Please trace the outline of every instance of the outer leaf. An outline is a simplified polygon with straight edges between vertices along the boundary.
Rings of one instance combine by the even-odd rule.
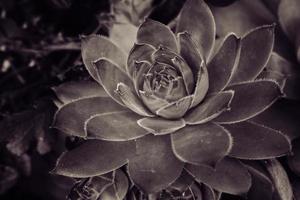
[[[293,154],[292,155],[288,157],[288,163],[290,167],[293,171],[295,173],[298,175],[300,175],[300,138],[293,141],[293,148],[292,152]]]
[[[128,74],[132,77],[135,70],[136,72],[136,66],[135,62],[145,61],[152,62],[152,54],[155,50],[156,49],[152,46],[148,44],[137,44],[135,43],[129,54],[127,62],[127,70]]]
[[[118,111],[123,111],[127,109],[117,104],[108,97],[91,97],[93,98],[80,99],[76,101],[66,104],[62,107],[56,112],[55,117],[53,124],[53,127],[58,129],[68,134],[81,137],[87,137],[84,128],[85,122],[92,116],[96,114]]]
[[[110,186],[104,191],[102,193],[98,199],[105,200],[120,200],[124,199],[127,193],[129,186],[129,182],[127,177],[123,171],[119,169],[114,172],[114,183]]]
[[[292,200],[293,198],[293,193],[291,185],[289,179],[285,170],[281,164],[280,163],[280,162],[275,159],[270,159],[265,162],[265,164],[267,169],[270,175],[276,190],[278,196],[277,198],[284,200]]]
[[[154,193],[160,191],[165,188],[177,179],[180,175],[184,164],[177,159],[173,153],[171,147],[171,143],[169,135],[163,136],[158,136],[148,135],[136,141],[136,150],[137,154],[134,158],[130,159],[129,166],[129,172],[130,176],[135,184],[143,190],[149,194]]]
[[[228,130],[229,130],[233,138],[234,144],[231,151],[229,155],[237,158],[244,159],[267,159],[281,156],[289,153],[291,149],[291,145],[289,139],[280,132],[262,125],[251,122],[243,122],[224,126]]]
[[[183,117],[186,112],[189,108],[193,99],[193,96],[187,96],[185,97],[184,97],[175,102],[169,104],[161,108],[156,111],[156,114],[164,118],[171,119],[177,119]]]
[[[187,124],[200,124],[205,123],[217,117],[225,111],[229,109],[230,108],[230,104],[234,95],[234,91],[225,91],[215,94],[214,94],[207,96],[201,104],[197,106],[192,110],[184,116],[184,120],[185,120]]]
[[[76,148],[68,152],[63,153],[58,160],[55,169],[52,171],[57,174],[72,177],[81,178],[95,176],[104,174],[114,170],[120,167],[128,162],[128,158],[132,156],[135,152],[135,141],[121,142],[111,142],[99,140],[88,140],[83,144]]]
[[[107,93],[105,91],[100,85],[93,81],[70,81],[72,82],[67,82],[62,84],[57,87],[54,87],[53,90],[55,91],[56,95],[60,101],[62,101],[64,105],[65,104],[70,102],[81,98],[94,97],[108,97]]]
[[[205,62],[202,62],[200,68],[199,72],[198,70],[196,85],[195,90],[193,96],[194,96],[193,99],[191,107],[193,107],[197,105],[203,100],[207,93],[209,86],[209,81],[208,72],[206,67]]]
[[[229,132],[222,127],[218,125],[211,123],[207,123],[202,125],[186,126],[186,127],[177,131],[171,135],[172,145],[173,150],[176,156],[181,160],[188,163],[199,165],[204,164],[204,165],[215,166],[218,161],[228,154],[232,146],[232,140]]]
[[[256,1],[237,1],[230,5],[225,7],[221,7],[211,6],[212,11],[216,22],[217,31],[217,35],[224,36],[231,32],[233,32],[240,36],[244,35],[249,30],[262,25],[269,24],[276,21],[276,16],[273,15],[269,9],[265,6],[263,2],[254,0]],[[276,3],[272,2],[272,6]]]
[[[181,11],[178,23],[177,24],[177,33],[186,31],[191,34],[192,39],[195,41],[199,48],[201,55],[208,60],[212,49],[214,45],[215,37],[215,25],[214,18],[208,6],[204,2],[203,0],[188,0],[185,4]]]
[[[262,199],[267,200],[272,200],[274,190],[273,185],[270,179],[264,174],[258,170],[250,166],[246,166],[249,171],[251,175],[252,179],[252,185],[248,193],[247,194],[247,199],[252,200]]]
[[[116,91],[123,102],[126,106],[134,112],[140,115],[145,116],[152,117],[154,116],[144,105],[140,99],[137,95],[137,94],[133,92],[129,86],[121,82],[119,83],[118,83]]]
[[[267,63],[271,54],[273,48],[274,40],[274,34],[275,24],[262,26],[252,30],[244,36],[242,38],[241,43],[241,47],[240,58],[238,66],[231,80],[231,83],[236,83],[246,81],[250,81],[256,78],[263,69]]]
[[[280,99],[273,105],[265,111],[251,120],[257,123],[266,125],[267,126],[276,130],[278,130],[287,135],[291,140],[296,138],[300,136],[300,125],[299,121],[300,117],[300,111],[299,102],[297,101],[290,100],[284,99]]]
[[[198,72],[200,69],[200,67],[203,59],[201,57],[200,52],[198,49],[197,45],[196,45],[188,32],[178,33],[178,38],[180,45],[180,53],[181,55],[185,60],[191,69],[194,75],[194,78],[196,81]]]
[[[170,133],[174,132],[179,129],[183,128],[185,125],[185,124],[184,120],[180,119],[181,120],[168,120],[161,118],[144,118],[137,121],[138,125],[142,127],[155,135],[161,135]]]
[[[225,158],[218,163],[215,170],[209,167],[203,166],[187,165],[186,168],[192,175],[194,175],[197,181],[203,182],[208,185],[219,191],[229,193],[229,194],[240,195],[245,194],[250,189],[251,183],[251,177],[246,168],[237,160],[229,158]]]
[[[257,80],[253,82],[246,82],[233,85],[226,88],[235,91],[234,97],[231,103],[231,110],[223,113],[214,120],[221,123],[234,123],[244,121],[253,117],[259,114],[265,110],[273,104],[282,94],[278,84],[273,81],[263,80]]]
[[[114,44],[108,39],[102,36],[98,35],[91,35],[82,38],[82,55],[83,61],[86,67],[90,74],[95,80],[99,81],[98,78],[97,71],[94,66],[93,63],[101,58],[105,58],[106,59],[111,60],[119,66],[121,70],[125,72],[126,60],[126,54],[123,52]]]
[[[100,59],[94,63],[97,71],[98,73],[98,79],[100,83],[103,87],[106,92],[118,103],[122,105],[124,105],[122,100],[119,95],[115,91],[117,88],[117,84],[121,82],[127,84],[130,88],[134,88],[131,80],[126,73],[120,70],[117,66],[117,65],[108,60],[104,59]]]
[[[151,20],[152,19],[146,19],[145,22],[140,25],[137,35],[137,42],[140,43],[144,43],[149,44],[157,48],[161,45],[166,47],[178,53],[178,49],[175,36],[168,26],[165,25],[159,22]]]
[[[118,112],[102,113],[104,114],[94,115],[86,121],[85,125],[85,129],[87,133],[87,138],[92,138],[111,141],[125,141],[135,139],[144,136],[149,132],[138,126],[137,120],[141,117],[130,111],[116,111]]]
[[[217,53],[210,62],[207,66],[208,73],[209,79],[209,87],[208,94],[213,92],[217,92],[222,90],[226,87],[229,82],[231,77],[236,69],[237,66],[239,62],[241,46],[240,45],[240,39],[239,39],[233,34],[229,34],[225,39],[222,45]]]

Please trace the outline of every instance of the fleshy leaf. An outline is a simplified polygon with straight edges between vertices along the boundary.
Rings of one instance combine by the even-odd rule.
[[[270,159],[265,161],[265,165],[267,170],[268,171],[274,185],[276,193],[276,199],[291,200],[293,200],[293,193],[291,185],[287,174],[286,171],[279,161],[275,159]]]
[[[219,191],[235,195],[242,195],[248,192],[250,188],[251,184],[251,177],[246,168],[237,160],[230,158],[225,158],[219,162],[216,167],[215,170],[210,167],[206,166],[199,166],[187,164],[185,168],[195,177],[197,181],[202,182],[210,186]]]
[[[292,144],[293,144],[292,155],[288,156],[288,162],[289,166],[292,170],[293,172],[299,176],[300,174],[300,138],[295,140],[294,140]]]
[[[127,177],[124,172],[120,169],[119,169],[114,172],[114,183],[107,188],[103,191],[98,199],[105,200],[120,200],[124,199],[127,193],[129,186],[129,182]]]
[[[250,173],[252,178],[252,185],[248,193],[247,194],[247,199],[252,200],[262,199],[267,200],[272,200],[274,189],[271,180],[264,174],[258,170],[251,166],[247,166],[246,164],[246,166]]]
[[[115,103],[111,98],[107,97],[91,97],[93,98],[80,99],[66,104],[62,107],[56,112],[55,117],[53,124],[53,127],[73,136],[86,137],[86,134],[84,128],[85,122],[92,116],[96,114],[100,114],[117,111],[123,111],[127,109]]]
[[[156,111],[156,114],[164,118],[171,119],[177,119],[183,117],[186,112],[189,108],[193,99],[193,96],[187,96],[185,97],[184,97],[175,102],[169,104],[161,108]]]
[[[132,91],[127,85],[121,82],[119,83],[118,83],[116,91],[120,98],[127,107],[136,113],[143,116],[153,117],[154,116],[144,105],[140,99],[137,95],[137,94]]]
[[[144,118],[137,121],[138,125],[147,130],[155,135],[161,135],[170,133],[174,132],[179,129],[183,128],[185,125],[185,124],[184,120],[180,119],[181,120],[168,120],[161,118]]]
[[[101,60],[97,60],[94,64],[96,68],[98,76],[98,79],[100,83],[108,94],[118,103],[122,105],[124,105],[123,101],[122,100],[119,95],[115,91],[117,88],[117,84],[121,82],[127,84],[130,88],[134,88],[133,84],[131,80],[126,73],[120,70],[117,66],[117,65],[108,60],[104,59],[99,59]]]
[[[142,90],[145,78],[145,74],[147,74],[147,73],[151,67],[150,63],[142,61],[140,62],[136,62],[135,64],[135,68],[136,68],[133,74],[132,80],[137,94],[140,95],[140,92],[138,91]]]
[[[137,44],[135,43],[129,54],[129,56],[127,62],[127,70],[128,74],[132,77],[135,70],[136,72],[136,62],[147,61],[151,63],[152,61],[152,54],[155,50],[156,49],[152,46],[148,44]]]
[[[54,87],[53,90],[55,91],[56,95],[60,101],[64,104],[65,104],[78,99],[92,97],[108,97],[107,93],[104,90],[100,85],[93,81],[72,81],[61,84],[58,87]]]
[[[165,100],[150,94],[144,91],[139,91],[140,96],[144,103],[149,109],[150,110],[154,113],[161,108],[167,106],[169,104],[168,101]]]
[[[234,91],[223,91],[225,92],[221,92],[214,94],[209,95],[204,99],[203,103],[200,104],[190,111],[184,116],[184,120],[185,120],[187,124],[200,124],[205,123],[217,117],[222,113],[230,108],[230,104],[232,99],[234,95]]]
[[[252,30],[244,36],[242,37],[241,44],[241,48],[240,57],[239,61],[238,66],[233,75],[231,80],[231,84],[233,83],[237,83],[241,82],[254,80],[264,68],[268,61],[272,51],[274,42],[274,34],[275,24],[271,25],[267,25],[256,28]]]
[[[210,123],[199,125],[187,126],[177,131],[171,135],[172,144],[173,150],[176,156],[181,160],[185,162],[197,165],[202,165],[215,166],[218,161],[228,154],[232,146],[232,140],[229,132],[222,127],[216,124]]]
[[[157,48],[162,45],[178,53],[178,49],[175,35],[173,33],[168,26],[165,25],[157,21],[155,21],[150,19],[146,19],[145,22],[140,25],[137,35],[137,43],[144,43],[149,44]]]
[[[264,2],[258,1],[236,1],[230,5],[225,7],[221,7],[211,6],[215,21],[216,21],[217,33],[218,36],[224,36],[231,32],[233,32],[240,36],[244,35],[248,31],[258,26],[269,24],[277,20],[276,18],[267,7]],[[276,4],[275,2],[272,2],[272,6]]]
[[[187,0],[181,11],[177,25],[177,33],[186,31],[190,34],[192,38],[196,43],[199,49],[202,56],[208,60],[214,45],[216,28],[214,18],[209,8],[203,0]]]
[[[200,68],[199,72],[198,70],[196,85],[195,90],[193,96],[194,96],[193,99],[191,107],[193,107],[199,104],[205,97],[207,93],[209,86],[209,81],[208,72],[206,67],[205,62],[202,62]]]
[[[136,156],[130,160],[128,167],[129,167],[129,173],[131,178],[136,185],[148,194],[158,192],[164,189],[177,179],[180,175],[182,171],[184,163],[180,162],[175,156],[172,151],[171,147],[171,143],[169,135],[162,136],[158,136],[148,135],[136,141]]]
[[[55,169],[52,171],[57,174],[71,177],[82,178],[100,175],[107,173],[116,169],[120,167],[128,162],[128,158],[132,157],[135,152],[135,141],[119,142],[113,142],[98,140],[89,140],[84,143],[78,147],[70,151],[63,153],[58,160]]]
[[[194,78],[196,81],[198,72],[200,69],[200,68],[203,58],[201,58],[200,51],[199,51],[197,46],[192,39],[190,34],[188,32],[178,33],[178,38],[180,45],[180,54],[185,60],[191,69],[194,75]]]
[[[299,121],[300,117],[300,106],[298,101],[291,100],[285,99],[280,99],[274,104],[269,108],[262,113],[255,117],[250,120],[260,124],[263,124],[273,129],[278,130],[289,137],[291,140],[300,137],[300,125]]]
[[[267,159],[282,156],[290,152],[291,146],[289,139],[280,132],[275,130],[256,123],[246,121],[240,123],[225,125],[225,128],[231,133],[234,143],[234,144],[229,155],[241,159]]]
[[[214,120],[221,123],[234,123],[244,121],[253,117],[261,113],[273,104],[282,94],[279,86],[276,82],[267,80],[257,80],[253,82],[245,82],[232,85],[226,88],[235,92],[233,99],[230,104],[231,110],[224,112],[218,117]]]
[[[82,58],[85,65],[90,74],[95,80],[99,81],[98,78],[97,71],[94,66],[93,63],[101,58],[105,58],[106,59],[111,60],[119,66],[121,70],[125,72],[126,71],[125,66],[126,68],[126,54],[123,52],[113,43],[107,38],[99,35],[89,35],[91,36],[86,36],[82,38]]]
[[[112,141],[125,141],[135,139],[143,136],[149,133],[137,124],[137,120],[141,117],[131,111],[119,111],[115,112],[112,112],[95,115],[91,118],[86,121],[86,126],[85,128],[87,133],[87,137],[96,139]]]
[[[240,39],[235,36],[234,34],[230,34],[225,38],[223,43],[219,50],[209,63],[207,66],[208,73],[209,79],[209,87],[208,94],[213,92],[217,92],[222,90],[226,87],[229,82],[231,77],[236,69],[237,66],[239,62],[240,52]]]

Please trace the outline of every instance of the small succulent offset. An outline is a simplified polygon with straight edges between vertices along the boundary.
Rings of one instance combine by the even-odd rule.
[[[188,0],[181,11],[174,34],[169,27],[156,21],[147,19],[139,26],[136,42],[128,55],[121,51],[118,46],[103,36],[93,35],[82,38],[82,58],[87,69],[95,82],[87,81],[68,83],[55,88],[58,99],[59,108],[55,116],[54,127],[70,135],[85,138],[85,142],[76,148],[61,155],[53,172],[61,175],[79,178],[85,178],[105,175],[125,165],[129,176],[133,184],[147,194],[154,195],[178,182],[189,184],[186,188],[190,187],[193,182],[181,180],[189,176],[208,187],[217,191],[237,195],[248,194],[249,199],[257,199],[259,188],[254,189],[256,180],[269,184],[272,184],[268,177],[258,170],[241,162],[245,160],[261,160],[282,156],[290,152],[291,147],[289,139],[281,132],[252,121],[252,118],[259,115],[283,95],[280,84],[271,79],[263,79],[261,74],[271,54],[274,40],[274,25],[265,25],[252,30],[241,38],[231,34],[215,41],[215,24],[213,16],[207,5],[201,0]],[[268,194],[272,195],[272,185]]]

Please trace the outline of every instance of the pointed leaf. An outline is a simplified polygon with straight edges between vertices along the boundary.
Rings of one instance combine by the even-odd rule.
[[[234,91],[234,97],[230,105],[231,109],[232,110],[224,112],[219,116],[214,120],[221,123],[234,123],[244,121],[253,117],[261,113],[273,104],[282,94],[279,85],[273,81],[265,80],[257,80],[253,82],[246,82],[232,85],[226,88]]]
[[[72,177],[78,178],[82,178],[100,175],[107,173],[116,169],[120,167],[128,162],[128,158],[132,156],[135,152],[135,141],[119,142],[113,142],[98,140],[88,140],[83,144],[76,148],[70,151],[63,153],[58,160],[55,169],[52,171],[57,174]]]
[[[170,138],[168,135],[162,136],[158,136],[148,135],[136,141],[136,156],[130,160],[128,167],[130,176],[135,184],[145,192],[149,193],[147,194],[154,193],[160,191],[168,186],[177,179],[180,175],[182,171],[184,163],[180,162],[175,156],[172,151]]]
[[[231,80],[231,83],[235,83],[254,80],[256,78],[266,65],[268,61],[272,51],[274,42],[274,34],[275,24],[262,26],[252,30],[244,36],[242,37],[241,44],[241,49],[239,63],[237,68],[235,71]]]
[[[103,87],[106,92],[118,103],[122,105],[124,105],[123,101],[122,100],[119,95],[115,91],[117,88],[117,84],[121,82],[127,84],[130,88],[134,88],[131,80],[126,73],[120,70],[117,66],[117,65],[108,60],[104,59],[99,59],[101,60],[97,60],[94,64],[96,68],[98,76],[98,79],[100,83]]]
[[[173,150],[176,156],[181,160],[185,162],[197,165],[201,165],[202,164],[206,165],[213,166],[221,159],[228,154],[231,148],[232,144],[230,133],[220,126],[216,124],[210,123],[199,125],[187,126],[177,131],[171,135],[172,143]]]
[[[231,133],[234,143],[234,144],[230,153],[230,156],[242,159],[267,159],[282,156],[290,152],[291,146],[289,139],[280,132],[262,125],[255,123],[246,121],[244,122],[229,125],[225,125],[225,128]]]
[[[198,72],[200,69],[200,67],[203,59],[201,57],[200,52],[197,46],[194,42],[191,36],[188,32],[178,33],[178,38],[180,45],[180,54],[185,60],[191,69],[194,75],[194,78],[196,81]]]
[[[186,168],[194,177],[195,175],[196,181],[203,182],[208,185],[219,191],[224,192],[235,195],[241,195],[246,193],[250,189],[251,183],[251,177],[246,168],[237,160],[230,158],[225,158],[217,164],[215,170],[210,167],[206,166],[187,165]]]
[[[96,114],[118,111],[126,110],[127,109],[115,103],[111,98],[107,97],[91,97],[93,98],[80,99],[70,103],[66,104],[62,107],[56,112],[55,117],[53,124],[53,127],[73,136],[86,137],[86,134],[84,128],[85,122],[92,116]]]
[[[87,133],[87,137],[96,139],[112,141],[125,141],[135,139],[143,136],[149,133],[137,124],[137,120],[141,117],[130,111],[118,111],[114,112],[105,113],[97,115],[93,115],[93,117],[87,120],[85,124],[85,129]]]
[[[155,50],[156,49],[152,46],[148,44],[137,44],[135,43],[129,54],[127,62],[127,70],[128,74],[132,77],[135,70],[136,66],[135,62],[146,61],[147,61],[150,63],[152,63],[152,54]]]
[[[233,73],[236,69],[237,66],[239,62],[240,52],[240,39],[235,36],[234,34],[229,34],[225,39],[222,45],[217,53],[212,59],[207,66],[208,73],[209,79],[209,87],[208,94],[214,92],[222,91],[227,85],[228,84]]]
[[[260,124],[263,124],[273,129],[278,130],[289,137],[291,140],[300,137],[300,125],[299,121],[300,117],[300,106],[298,101],[291,100],[285,99],[280,99],[278,101],[265,111],[257,116],[250,120]]]
[[[193,96],[187,96],[185,97],[184,97],[175,102],[169,104],[161,108],[156,111],[156,114],[164,118],[171,119],[177,119],[183,117],[186,112],[189,108],[193,99]]]
[[[144,118],[137,121],[138,125],[155,135],[161,135],[170,133],[174,132],[179,129],[183,128],[185,125],[185,124],[184,120],[180,119],[181,120],[168,120],[161,118]]]
[[[177,32],[183,32],[187,31],[191,36],[198,46],[201,55],[208,60],[209,56],[214,45],[215,37],[215,25],[214,18],[209,8],[203,0],[187,0],[181,11],[177,25]]]
[[[161,45],[166,47],[178,53],[178,49],[175,36],[168,26],[165,25],[157,21],[154,21],[150,19],[146,19],[145,22],[140,25],[137,35],[137,43],[144,43],[149,44],[157,48]]]
[[[63,102],[63,104],[69,103],[70,102],[81,98],[94,97],[108,97],[108,96],[104,89],[97,83],[93,81],[86,81],[82,80],[84,81],[72,81],[64,83],[58,86],[53,88],[59,100]]]
[[[194,96],[193,99],[191,107],[193,107],[199,104],[205,97],[207,93],[209,86],[209,81],[208,72],[204,62],[202,62],[200,68],[199,72],[198,70],[196,85],[195,90],[193,96]]]
[[[168,101],[147,93],[144,91],[139,91],[141,99],[142,99],[144,103],[148,108],[150,110],[154,113],[161,108],[169,105]]]
[[[135,64],[135,68],[136,68],[133,74],[133,76],[132,78],[136,93],[139,95],[140,95],[140,90],[144,89],[143,88],[144,80],[145,80],[145,76],[151,67],[151,65],[147,62],[142,61],[140,62],[136,62]]]
[[[97,71],[94,66],[93,63],[101,58],[103,58],[111,60],[119,66],[121,70],[125,72],[126,60],[126,54],[123,52],[113,43],[107,38],[99,35],[89,35],[91,36],[86,36],[82,38],[82,58],[85,65],[90,74],[95,80],[99,81],[98,78]]]
[[[190,111],[184,116],[184,119],[187,124],[200,124],[205,123],[217,117],[222,113],[230,108],[230,104],[234,95],[234,91],[223,91],[225,92],[221,92],[209,95],[204,99],[203,103],[200,104]]]
[[[133,92],[131,88],[129,88],[129,86],[121,82],[119,83],[118,83],[116,91],[123,103],[130,109],[136,113],[143,116],[153,117],[154,116],[144,105],[140,99],[137,95],[137,94]]]

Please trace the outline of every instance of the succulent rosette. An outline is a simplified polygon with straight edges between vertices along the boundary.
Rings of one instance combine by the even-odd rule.
[[[82,43],[82,58],[87,69],[95,82],[88,81],[64,84],[55,89],[60,104],[54,120],[54,127],[70,135],[84,138],[85,142],[76,148],[64,153],[58,160],[54,172],[61,175],[80,178],[99,176],[110,172],[126,165],[130,179],[134,185],[149,194],[154,194],[168,187],[184,177],[190,176],[198,182],[218,191],[238,195],[247,194],[253,181],[264,181],[268,184],[270,180],[258,170],[242,164],[241,160],[260,160],[278,157],[290,153],[290,140],[280,132],[251,120],[262,113],[283,95],[280,85],[275,80],[259,78],[271,54],[274,40],[274,25],[265,25],[252,30],[240,38],[231,33],[224,38],[215,43],[215,24],[213,15],[207,5],[201,0],[188,0],[182,9],[174,33],[168,26],[147,18],[138,29],[136,42],[128,55],[121,51],[118,46],[105,37],[96,35],[84,37]]]

